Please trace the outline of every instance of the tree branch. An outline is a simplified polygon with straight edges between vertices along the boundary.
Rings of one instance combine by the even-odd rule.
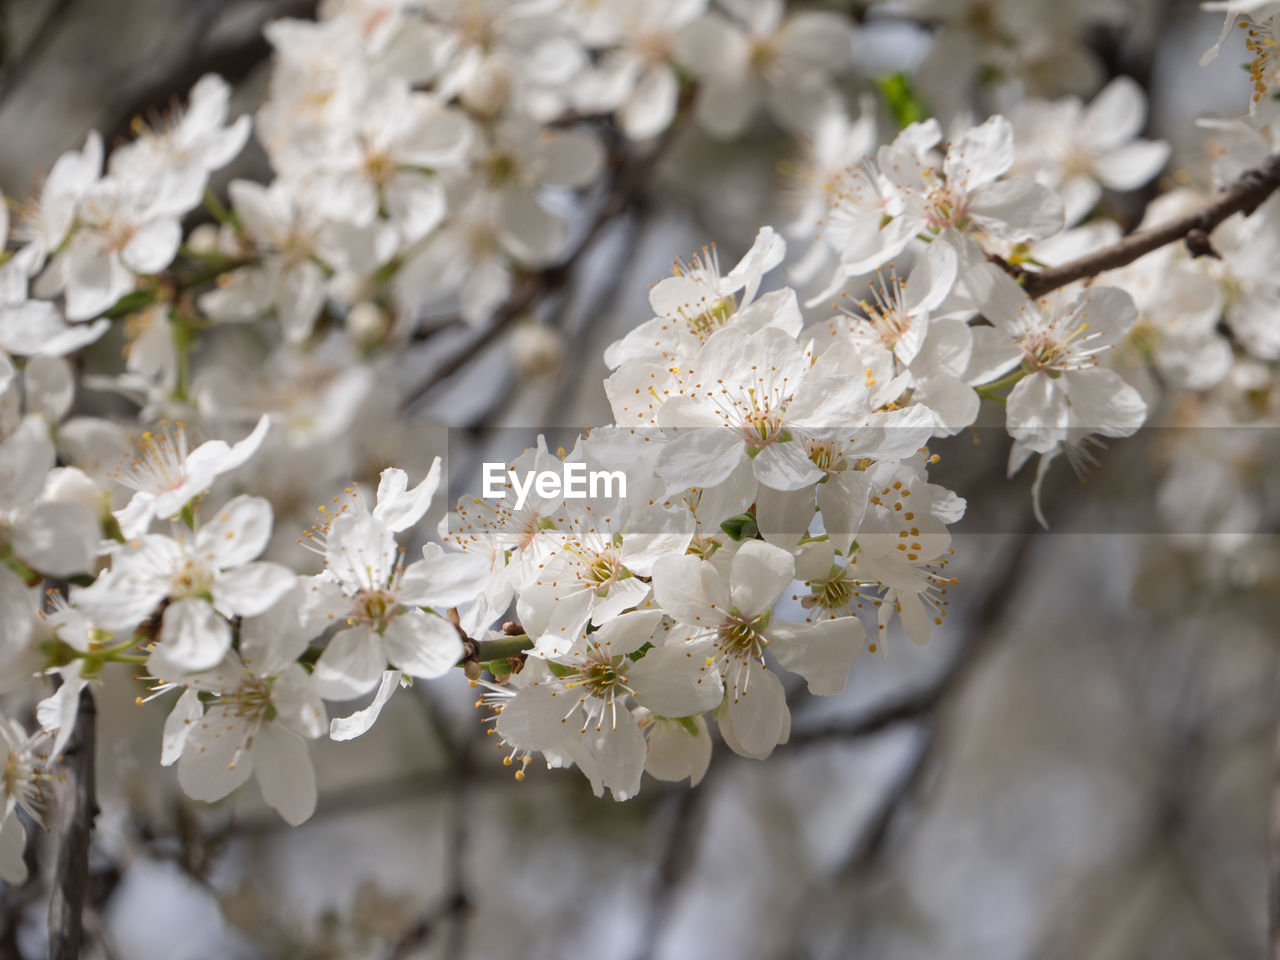
[[[95,777],[96,704],[90,691],[86,688],[81,692],[75,729],[66,753],[66,787],[59,816],[58,830],[61,836],[54,872],[48,919],[50,945],[49,960],[76,960],[80,955],[83,938],[83,920],[88,890],[88,859],[94,821],[98,812]]]
[[[1280,728],[1277,732],[1275,781],[1272,795],[1269,879],[1268,917],[1272,960],[1280,960]]]
[[[1124,266],[1161,247],[1184,240],[1194,255],[1215,255],[1209,245],[1209,236],[1218,225],[1236,213],[1252,214],[1280,185],[1280,154],[1276,154],[1261,166],[1245,173],[1200,211],[1176,219],[1157,227],[1132,233],[1113,245],[1068,263],[1037,272],[1021,271],[1020,278],[1028,295],[1035,298],[1073,282]]]

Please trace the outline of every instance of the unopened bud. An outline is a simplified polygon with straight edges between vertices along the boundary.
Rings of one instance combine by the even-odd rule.
[[[202,255],[210,255],[218,253],[220,248],[220,232],[218,227],[211,223],[204,223],[195,227],[187,237],[186,245],[192,252]]]
[[[353,305],[346,316],[346,328],[351,337],[360,345],[367,346],[379,343],[385,338],[388,326],[388,319],[386,313],[374,303],[366,300]]]
[[[369,298],[372,294],[372,288],[366,277],[351,271],[340,271],[331,278],[328,284],[328,293],[335,301],[349,307]]]
[[[484,116],[492,116],[501,112],[509,99],[511,91],[511,78],[506,68],[495,58],[487,58],[460,92],[460,100],[465,107],[474,113]]]
[[[525,378],[537,378],[551,375],[560,368],[565,353],[563,336],[555,329],[531,321],[519,324],[513,334],[511,344],[511,359],[518,373]]]

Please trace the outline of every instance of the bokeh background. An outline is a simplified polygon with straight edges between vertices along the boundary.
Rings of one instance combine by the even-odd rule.
[[[1280,653],[1280,549],[1271,397],[1242,396],[1264,413],[1223,476],[1196,471],[1226,440],[1170,410],[1138,437],[1114,443],[1084,484],[1060,464],[1045,485],[1049,533],[1033,523],[1027,474],[1006,480],[1007,440],[998,429],[970,431],[936,448],[943,458],[932,477],[967,496],[971,509],[956,533],[951,615],[926,648],[892,634],[883,656],[863,655],[844,694],[820,702],[795,690],[792,739],[763,764],[718,750],[697,788],[647,781],[640,797],[622,804],[596,798],[578,773],[534,769],[518,784],[487,737],[460,674],[394,697],[376,728],[355,743],[318,743],[319,810],[305,826],[291,830],[248,788],[214,808],[183,799],[172,771],[158,768],[160,712],[133,707],[138,684],[110,683],[100,691],[100,831],[90,932],[95,956],[165,960],[272,957],[946,958],[1102,960],[1261,957],[1267,952],[1268,825],[1274,801]],[[389,458],[419,474],[436,453],[465,449],[480,427],[604,423],[602,347],[648,315],[645,294],[675,258],[714,240],[727,264],[747,249],[759,225],[783,220],[789,141],[764,127],[745,141],[724,146],[686,129],[550,301],[539,329],[483,341],[467,329],[443,328],[406,358],[404,374],[425,386],[408,427],[370,416],[368,466]],[[114,138],[210,70],[233,81],[241,111],[259,102],[270,54],[259,28],[272,17],[312,15],[315,3],[272,0],[11,0],[1,3],[5,55],[0,67],[0,191],[22,198],[61,151],[79,145],[90,126]],[[1173,143],[1169,178],[1205,183],[1205,140],[1195,118],[1237,112],[1248,93],[1234,47],[1206,69],[1196,64],[1222,23],[1190,1],[1131,2],[1088,38],[1101,74],[1137,77],[1152,100],[1148,134]],[[858,56],[868,72],[918,68],[924,96],[944,114],[956,110],[927,28],[870,17],[858,37]],[[0,893],[0,956],[41,955],[40,882]],[[253,147],[221,176],[268,177],[264,154]],[[1043,93],[1065,93],[1073,79],[1047,75]],[[1142,198],[1111,211],[1132,227]],[[1249,508],[1215,528],[1224,502]]]

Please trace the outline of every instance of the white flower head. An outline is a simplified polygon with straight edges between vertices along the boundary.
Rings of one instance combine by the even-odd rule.
[[[138,536],[147,530],[152,518],[175,518],[193,499],[208,491],[216,478],[239,467],[249,460],[261,446],[270,427],[270,417],[263,415],[250,433],[235,444],[213,439],[190,450],[184,423],[178,423],[172,432],[166,429],[159,433],[145,431],[142,435],[140,453],[117,475],[120,482],[136,491],[126,507],[115,513],[126,537]]]

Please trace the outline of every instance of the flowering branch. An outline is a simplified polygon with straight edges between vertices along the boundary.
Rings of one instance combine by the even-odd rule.
[[[1202,210],[1176,219],[1158,227],[1134,232],[1113,245],[1068,263],[1038,272],[1014,271],[1029,296],[1036,298],[1073,282],[1124,266],[1161,247],[1184,240],[1194,256],[1217,256],[1209,242],[1209,236],[1218,225],[1237,213],[1252,214],[1280,185],[1280,154],[1271,157],[1260,167],[1247,171]]]
[[[48,916],[50,944],[49,960],[73,960],[79,956],[83,938],[83,916],[87,897],[89,850],[94,821],[98,812],[95,777],[96,703],[87,688],[80,693],[77,724],[66,754],[69,760],[66,771],[66,801],[61,808],[59,827],[61,842],[58,850]]]

